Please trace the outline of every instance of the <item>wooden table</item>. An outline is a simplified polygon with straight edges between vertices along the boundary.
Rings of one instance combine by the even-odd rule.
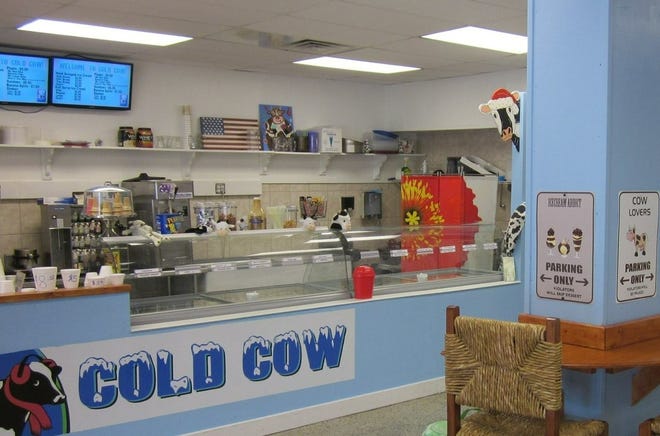
[[[639,369],[632,377],[632,404],[634,405],[660,385],[660,315],[636,320],[604,326],[597,326],[565,320],[561,320],[562,356],[562,366],[567,369],[594,372],[598,369],[604,369],[611,373],[631,369]],[[544,317],[536,315],[519,314],[519,322],[544,323]]]

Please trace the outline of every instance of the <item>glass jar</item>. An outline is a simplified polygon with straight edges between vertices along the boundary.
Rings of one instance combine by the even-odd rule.
[[[127,189],[119,187],[108,181],[102,186],[91,188],[85,191],[84,196],[84,214],[90,217],[102,218],[128,216],[132,216],[134,213],[132,197],[132,192]]]
[[[225,221],[229,225],[231,230],[236,230],[236,223],[237,225],[236,219],[237,207],[234,203],[230,202],[224,202],[219,205],[218,216],[218,221]]]
[[[137,135],[136,146],[143,148],[153,148],[153,133],[151,128],[145,127],[139,127],[137,130]]]
[[[283,227],[286,228],[296,228],[298,224],[298,209],[296,205],[286,205],[285,216]]]
[[[118,147],[135,147],[136,133],[132,126],[120,126],[118,133]]]
[[[248,222],[248,230],[260,230],[266,228],[265,223],[265,214],[261,204],[261,197],[254,197],[251,210],[249,211]]]

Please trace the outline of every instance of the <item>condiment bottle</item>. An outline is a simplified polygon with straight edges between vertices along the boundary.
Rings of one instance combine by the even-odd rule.
[[[402,167],[401,170],[401,175],[411,175],[412,173],[412,172],[408,165],[408,158],[404,158],[404,162]]]
[[[248,222],[248,230],[260,230],[266,228],[265,223],[265,214],[261,204],[261,197],[254,197],[251,210],[249,211]]]
[[[118,147],[135,147],[136,133],[132,126],[120,126],[118,133]]]
[[[139,127],[137,130],[137,142],[135,146],[145,148],[153,148],[153,134],[151,128],[145,127]]]

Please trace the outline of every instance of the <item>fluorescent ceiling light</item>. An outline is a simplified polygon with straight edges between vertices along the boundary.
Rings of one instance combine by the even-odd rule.
[[[461,28],[422,36],[424,38],[464,45],[516,54],[520,54],[527,53],[527,37],[519,35],[485,29],[471,26]]]
[[[378,63],[331,57],[322,57],[298,61],[293,62],[293,63],[305,65],[354,71],[368,72],[372,73],[389,74],[405,72],[410,71],[419,70],[420,68],[395,65]]]
[[[59,21],[38,19],[17,28],[21,30],[68,36],[132,43],[161,46],[166,46],[193,39],[188,37],[131,30]]]

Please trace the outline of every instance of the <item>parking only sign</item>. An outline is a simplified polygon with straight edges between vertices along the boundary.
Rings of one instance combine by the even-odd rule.
[[[655,296],[657,288],[657,253],[659,212],[659,192],[620,192],[619,197],[618,261],[617,274],[617,301],[621,302]]]
[[[544,298],[584,303],[591,303],[593,299],[593,241],[594,202],[593,194],[582,192],[540,192],[537,197],[537,252],[536,287],[538,296]]]

